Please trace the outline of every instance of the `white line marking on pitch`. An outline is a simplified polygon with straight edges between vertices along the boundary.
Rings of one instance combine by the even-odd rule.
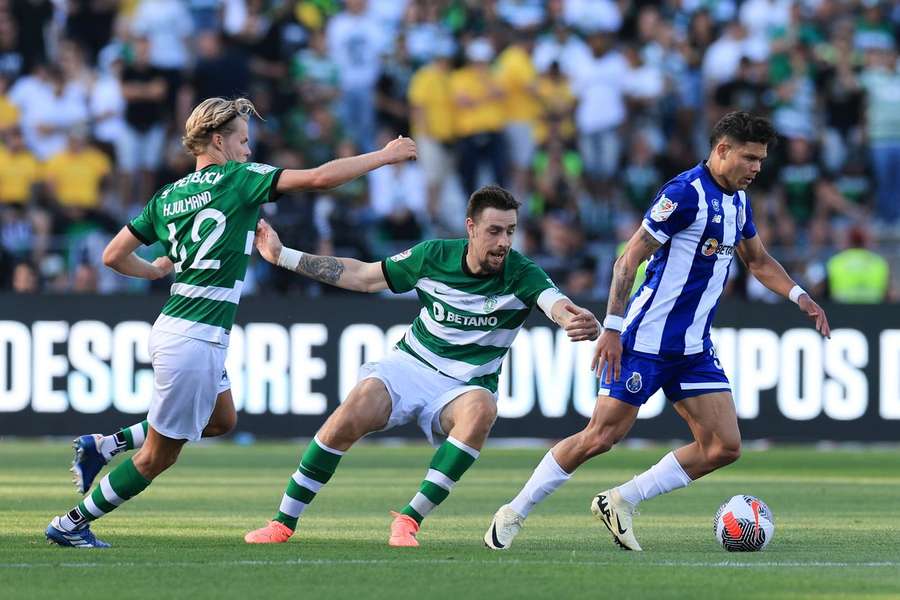
[[[485,561],[442,559],[417,559],[411,560],[395,559],[295,559],[293,560],[251,560],[202,562],[198,561],[86,563],[0,563],[0,568],[13,569],[52,568],[159,567],[249,566],[303,566],[382,565],[437,564],[458,565],[513,565],[604,566],[632,566],[627,563],[608,561],[551,561],[506,559]],[[827,568],[846,567],[879,568],[900,566],[900,561],[865,562],[859,563],[840,562],[798,561],[738,562],[728,561],[709,562],[699,561],[660,561],[652,562],[634,561],[633,566],[672,567],[728,568]]]

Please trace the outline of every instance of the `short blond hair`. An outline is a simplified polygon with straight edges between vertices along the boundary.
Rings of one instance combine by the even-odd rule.
[[[234,131],[234,118],[239,117],[249,121],[251,114],[261,118],[251,101],[245,98],[227,99],[216,97],[205,100],[195,107],[185,124],[185,134],[182,138],[182,144],[192,155],[197,156],[204,153],[211,140],[213,132],[226,135]]]

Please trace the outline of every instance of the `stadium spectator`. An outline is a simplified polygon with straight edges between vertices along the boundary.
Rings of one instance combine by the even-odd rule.
[[[629,70],[628,64],[619,51],[615,49],[615,38],[604,32],[595,32],[588,38],[593,57],[579,71],[572,80],[573,90],[579,101],[575,114],[576,127],[579,133],[579,149],[583,158],[590,192],[597,198],[602,194],[605,183],[612,178],[619,165],[621,150],[621,127],[625,124],[627,115],[625,102],[626,80]]]
[[[504,133],[509,152],[512,180],[512,193],[518,197],[523,197],[527,191],[528,175],[535,147],[533,128],[541,110],[537,87],[537,73],[531,59],[531,54],[534,48],[533,39],[529,32],[516,32],[512,41],[498,56],[495,68],[497,79],[505,98],[505,109],[508,121]]]
[[[546,216],[542,221],[542,249],[534,258],[535,262],[546,271],[549,277],[560,284],[562,291],[573,298],[590,294],[595,283],[596,260],[588,254],[584,241],[584,234],[575,220],[565,213],[556,212]]]
[[[871,250],[872,242],[871,234],[864,226],[857,226],[847,230],[847,248],[829,259],[826,266],[829,297],[836,302],[854,304],[878,304],[887,300],[890,289],[890,269],[886,260]]]
[[[24,61],[23,72],[30,72],[37,66],[45,63],[48,59],[46,41],[53,38],[49,37],[51,21],[54,15],[53,0],[12,1],[11,14],[17,23],[19,48]]]
[[[890,224],[896,223],[900,217],[900,140],[900,73],[897,66],[897,53],[892,49],[872,49],[867,54],[867,67],[860,78],[866,91],[866,131],[875,178],[877,198],[877,212],[879,219]]]
[[[13,267],[12,286],[13,292],[23,294],[33,294],[40,291],[40,279],[36,269],[33,265],[27,262],[20,262]]]
[[[451,75],[451,85],[455,106],[455,124],[457,137],[457,165],[464,192],[467,196],[477,190],[479,171],[482,165],[490,165],[493,181],[501,186],[505,185],[508,172],[506,145],[502,133],[507,121],[504,92],[501,83],[490,67],[495,53],[491,42],[486,38],[476,38],[469,42],[465,48],[466,64]]]
[[[339,96],[340,69],[328,51],[324,32],[320,30],[312,33],[307,47],[297,52],[291,62],[291,75],[297,92],[304,103],[309,105],[323,103],[330,104]]]
[[[128,133],[125,119],[126,103],[122,88],[121,77],[123,65],[121,58],[113,55],[111,60],[104,68],[100,68],[91,86],[88,99],[90,117],[92,124],[92,135],[94,139],[112,157],[121,156],[122,150],[119,146],[124,138]]]
[[[18,31],[18,26],[11,16],[0,11],[0,77],[5,78],[9,82],[13,81],[23,73],[25,61],[22,53],[19,48]]]
[[[381,57],[390,44],[377,20],[366,13],[366,0],[347,0],[344,11],[336,15],[329,21],[326,31],[328,50],[339,67],[341,92],[339,103],[339,112],[343,125],[351,135],[357,147],[366,152],[372,149],[375,135],[375,115],[374,88],[381,71]]]
[[[411,110],[412,133],[417,145],[418,159],[426,179],[428,212],[436,221],[439,215],[438,204],[443,187],[454,167],[451,146],[457,136],[454,129],[455,107],[451,83],[451,57],[454,51],[452,43],[447,42],[436,45],[434,60],[419,68],[412,77],[408,90],[408,99]]]
[[[6,146],[0,149],[0,204],[24,206],[31,201],[35,193],[35,187],[41,179],[40,163],[34,155],[25,145],[21,131],[17,128],[12,128],[5,138]]]
[[[111,173],[111,163],[106,155],[88,142],[86,129],[77,128],[70,131],[68,138],[68,146],[62,151],[52,156],[44,165],[43,172],[50,197],[62,210],[71,219],[80,219],[88,212],[97,211],[101,206],[103,184]]]
[[[119,148],[117,159],[122,172],[120,194],[125,202],[132,200],[143,202],[149,198],[155,183],[155,171],[160,167],[166,130],[164,102],[168,96],[169,84],[164,72],[150,63],[151,44],[147,37],[139,37],[134,40],[133,61],[125,66],[122,75],[122,90],[126,103],[125,118],[127,127]],[[134,177],[139,181],[135,190]]]
[[[414,71],[408,56],[405,43],[401,37],[394,46],[393,50],[385,55],[382,61],[382,69],[375,86],[376,121],[378,128],[386,128],[408,136],[410,132],[410,110],[407,100],[409,86]]]
[[[371,172],[367,175],[368,182],[369,204],[377,224],[376,234],[382,244],[382,250],[379,254],[392,255],[405,249],[423,239],[428,221],[427,190],[424,173],[416,162],[392,164]],[[390,130],[384,130],[377,141],[377,146],[381,147],[397,136]]]
[[[65,30],[67,37],[77,42],[86,51],[88,61],[92,63],[96,61],[99,51],[108,44],[111,38],[114,22],[119,4],[119,0],[68,0],[66,8],[66,19]]]
[[[195,103],[211,97],[219,97],[228,98],[245,95],[250,89],[250,74],[247,57],[240,47],[234,44],[225,44],[220,33],[206,30],[195,35],[197,58],[191,79]]]

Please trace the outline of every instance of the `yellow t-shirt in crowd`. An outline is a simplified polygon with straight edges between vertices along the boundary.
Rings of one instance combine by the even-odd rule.
[[[33,185],[39,181],[41,176],[40,165],[35,156],[26,150],[12,152],[4,148],[0,152],[0,203],[7,204],[25,204],[30,200]]]
[[[18,124],[20,115],[17,107],[9,101],[9,99],[5,96],[0,96],[0,130],[6,130]]]
[[[562,78],[556,80],[548,76],[540,76],[536,85],[541,107],[541,112],[534,130],[535,139],[539,145],[546,140],[551,125],[552,115],[565,115],[558,119],[558,126],[562,139],[569,140],[575,137],[575,125],[571,115],[576,103],[576,99],[567,80]]]
[[[414,135],[426,136],[442,142],[451,141],[454,137],[454,113],[455,107],[451,85],[451,73],[431,65],[425,65],[416,71],[411,80],[408,92],[408,98],[411,105],[423,111],[425,131],[414,131]]]
[[[44,165],[44,175],[55,191],[56,198],[61,205],[79,208],[96,208],[100,203],[100,184],[103,178],[111,172],[111,163],[107,156],[95,148],[88,148],[76,154],[66,150],[51,157]]]
[[[491,97],[492,87],[501,88],[492,72],[486,76],[482,70],[469,66],[454,71],[451,77],[451,87],[456,100],[462,94],[475,104],[465,106],[457,101],[456,106],[456,131],[459,136],[470,136],[480,133],[500,131],[507,123],[506,109],[504,98],[497,98]]]
[[[501,53],[497,61],[496,75],[506,95],[506,109],[509,120],[516,122],[532,122],[539,116],[541,107],[530,88],[537,79],[537,73],[529,55],[523,48],[513,45]]]

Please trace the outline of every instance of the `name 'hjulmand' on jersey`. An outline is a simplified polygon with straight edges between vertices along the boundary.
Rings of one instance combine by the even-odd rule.
[[[275,199],[277,182],[282,169],[259,163],[242,163],[230,161],[222,165],[209,165],[161,188],[150,200],[141,214],[128,224],[129,230],[146,245],[159,241],[174,264],[175,281],[170,290],[171,295],[154,324],[155,329],[227,346],[242,290],[244,277],[253,246],[260,205]]]
[[[664,355],[689,355],[707,351],[712,345],[709,335],[711,323],[727,280],[735,248],[740,241],[757,235],[749,198],[743,190],[732,195],[717,184],[705,164],[701,163],[666,183],[645,215],[642,227],[662,244],[649,262],[644,283],[631,299],[626,313],[623,346],[633,351]]]

